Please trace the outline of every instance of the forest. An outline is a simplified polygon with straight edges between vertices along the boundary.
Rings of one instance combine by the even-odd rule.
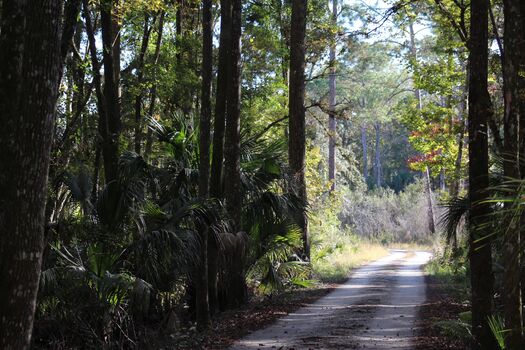
[[[391,349],[394,343],[401,349],[525,350],[525,0],[0,0],[0,349]],[[302,313],[308,319],[297,322],[298,334],[288,330],[290,319]],[[399,325],[396,336],[385,330]],[[286,330],[274,336],[276,326]]]

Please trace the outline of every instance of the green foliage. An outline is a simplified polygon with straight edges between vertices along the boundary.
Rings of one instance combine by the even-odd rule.
[[[430,275],[437,279],[438,283],[443,286],[448,294],[452,295],[459,300],[468,300],[470,291],[469,274],[467,250],[462,248],[459,248],[454,251],[450,250],[446,250],[445,252],[436,251],[434,256],[426,266],[425,271]]]
[[[440,204],[444,209],[444,210],[440,218],[440,223],[442,226],[444,231],[447,244],[451,246],[457,245],[458,237],[458,233],[462,228],[462,224],[466,218],[469,208],[469,202],[468,198],[451,198],[444,201]]]
[[[495,338],[500,349],[504,350],[506,348],[505,345],[505,324],[503,318],[500,316],[491,315],[488,320],[488,323],[491,330]]]
[[[268,238],[262,247],[263,255],[255,261],[248,272],[247,277],[254,282],[264,294],[282,290],[288,286],[293,285],[301,287],[305,287],[309,286],[308,278],[310,270],[308,262],[301,261],[301,259],[294,254],[302,247],[301,231],[294,227],[290,227],[284,235],[274,235]],[[294,256],[296,260],[289,260]]]

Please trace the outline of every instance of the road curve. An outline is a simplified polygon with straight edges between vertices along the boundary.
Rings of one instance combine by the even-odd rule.
[[[413,349],[415,322],[418,315],[419,306],[425,302],[425,283],[422,268],[432,255],[426,252],[413,252],[398,250],[393,250],[390,255],[356,270],[345,284],[338,286],[333,292],[285,317],[268,327],[252,333],[231,346],[229,350],[267,349],[294,350],[303,349]]]

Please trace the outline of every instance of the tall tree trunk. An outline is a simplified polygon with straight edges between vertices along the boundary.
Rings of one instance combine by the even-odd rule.
[[[461,177],[462,163],[465,133],[466,125],[465,121],[466,107],[467,94],[468,94],[466,86],[462,86],[462,95],[461,100],[458,107],[459,108],[458,119],[459,123],[461,124],[457,142],[458,142],[458,153],[455,161],[454,172],[454,178],[451,185],[450,190],[450,194],[453,199],[459,196],[460,185]],[[454,242],[456,242],[456,238],[454,238]]]
[[[63,2],[58,0],[40,1],[2,1],[0,27],[0,123],[0,145],[2,152],[0,159],[0,267],[0,349],[28,349],[30,345],[42,259],[46,193],[56,104],[63,62],[61,51],[61,36],[65,41],[73,38],[61,34]]]
[[[143,90],[142,86],[144,75],[144,62],[146,53],[148,48],[151,31],[153,27],[150,24],[150,18],[149,14],[145,14],[144,19],[143,32],[140,50],[137,57],[137,83],[139,91],[135,98],[134,111],[135,116],[134,121],[135,125],[134,136],[134,149],[137,154],[141,155],[142,139],[142,119]]]
[[[310,254],[310,247],[308,233],[308,228],[306,211],[307,203],[307,196],[305,176],[305,155],[306,147],[305,124],[305,40],[307,9],[307,0],[292,0],[290,52],[289,115],[289,162],[292,178],[291,180],[292,190],[298,197],[301,201],[304,208],[299,213],[296,221],[302,232],[304,254],[309,258]]]
[[[432,189],[431,183],[430,172],[428,166],[427,166],[424,173],[425,181],[425,187],[427,196],[428,210],[428,224],[429,232],[433,234],[436,232],[435,225],[435,217],[433,208]]]
[[[160,15],[158,27],[157,32],[157,37],[155,45],[155,49],[153,61],[153,66],[156,67],[160,56],[160,52],[164,28],[165,12],[163,11]],[[153,118],[155,110],[157,95],[157,86],[155,82],[151,88],[149,100],[150,102],[148,109],[148,116],[150,119]],[[151,128],[148,128],[146,135],[146,138],[144,154],[144,158],[146,161],[148,160],[152,150],[153,140],[153,134]],[[159,78],[155,74],[155,79]]]
[[[99,132],[102,138],[102,152],[104,167],[105,182],[107,186],[117,179],[118,169],[119,147],[119,141],[121,122],[119,92],[119,85],[120,49],[114,46],[119,45],[119,39],[118,27],[115,23],[116,19],[115,0],[104,0],[100,5],[103,52],[104,82],[103,91],[105,106],[105,120],[100,120],[99,125]],[[116,201],[114,190],[116,186],[111,186],[109,196]]]
[[[224,134],[229,82],[230,73],[231,41],[231,18],[232,14],[231,11],[232,7],[231,0],[221,0],[221,22],[219,50],[219,57],[217,79],[217,86],[214,121],[213,144],[213,148],[210,185],[210,193],[213,198],[222,198],[222,177],[224,149]]]
[[[504,125],[504,174],[507,179],[519,179],[519,146],[518,131],[519,119],[518,80],[520,45],[521,20],[520,7],[517,1],[504,0],[504,7],[505,26],[504,67],[503,71],[504,79],[504,98],[505,102]],[[522,335],[521,303],[520,296],[520,268],[519,264],[520,230],[519,221],[512,217],[505,232],[504,241],[504,251],[503,258],[504,262],[503,301],[504,305],[505,327],[507,331],[505,339],[506,349],[521,349]],[[512,205],[507,205],[508,209],[512,210]]]
[[[240,107],[241,89],[241,48],[242,0],[232,0],[232,13],[230,65],[230,84],[228,88],[228,93],[224,150],[224,176],[229,180],[225,182],[225,196],[226,208],[230,218],[233,223],[233,234],[242,230],[242,195],[240,167],[240,117],[241,111]],[[244,303],[247,295],[247,288],[244,276],[244,259],[241,252],[235,252],[234,258],[235,262],[232,267],[231,276],[232,284],[228,292],[229,296],[228,301],[235,306]]]
[[[106,110],[105,101],[102,89],[102,81],[100,71],[100,63],[98,60],[96,47],[95,30],[92,23],[88,0],[82,0],[82,13],[85,21],[86,33],[88,39],[91,65],[92,66],[93,84],[95,89],[95,93],[97,101],[98,121],[99,126],[105,124],[106,118]],[[95,157],[93,173],[93,186],[91,196],[92,202],[95,202],[97,198],[99,183],[102,146],[102,140],[97,138],[95,150]]]
[[[91,197],[90,195],[91,202],[95,203],[97,199],[99,186],[99,178],[101,162],[101,150],[100,143],[97,143],[95,149],[95,155],[93,167],[92,186]]]
[[[328,128],[329,134],[329,143],[328,147],[329,151],[328,164],[329,179],[331,182],[331,191],[335,190],[336,167],[335,163],[336,139],[336,121],[335,117],[336,101],[336,46],[337,34],[330,48],[330,64],[329,87],[329,124]],[[332,25],[337,26],[338,4],[338,0],[332,0]]]
[[[378,189],[382,186],[382,175],[381,162],[381,158],[380,139],[381,141],[380,125],[381,124],[378,123],[374,124],[375,134],[375,153],[374,170],[375,184]]]
[[[76,57],[73,54],[74,60],[74,65],[72,75],[73,82],[75,87],[73,97],[73,112],[76,117],[80,118],[80,135],[81,143],[84,144],[88,142],[87,129],[88,129],[87,120],[82,114],[83,111],[86,105],[86,97],[85,71],[82,66],[85,60],[81,57]],[[83,23],[79,20],[78,22],[74,37],[74,46],[79,49],[82,43],[83,27]],[[90,96],[92,88],[89,88],[87,94]],[[80,0],[78,4],[82,4]]]
[[[521,21],[519,51],[520,59],[518,71],[518,94],[520,114],[519,119],[519,133],[520,175],[522,180],[525,179],[525,101],[525,1],[520,1]],[[521,271],[520,275],[521,285],[521,298],[522,306],[525,305],[525,264],[523,263],[525,260],[525,256],[523,252],[520,257],[521,265]],[[523,245],[525,241],[525,230],[522,229],[520,233],[520,241]],[[525,228],[525,213],[523,213],[521,219],[521,226]],[[525,317],[522,316],[523,327],[525,327]]]
[[[225,192],[226,208],[231,219],[234,225],[234,231],[236,232],[242,229],[241,218],[242,211],[240,171],[240,114],[241,74],[241,54],[240,50],[241,26],[241,13],[242,5],[240,0],[232,0],[232,10],[231,47],[229,65],[230,63],[230,84],[228,87],[228,98],[226,118],[226,122],[224,162],[224,167],[225,177],[229,180],[225,182]]]
[[[486,234],[483,228],[490,210],[489,204],[483,202],[488,198],[489,179],[487,123],[492,113],[492,108],[488,91],[488,14],[489,0],[472,0],[471,5],[469,51],[469,112],[468,116],[469,140],[469,194],[470,206],[468,227],[470,248],[472,324],[472,332],[474,336],[473,349],[489,350],[497,348],[495,341],[487,322],[488,317],[492,314],[493,292],[493,280],[491,246],[491,239],[485,238]]]
[[[211,93],[213,74],[213,34],[212,11],[213,0],[203,0],[202,11],[202,75],[201,98],[199,151],[199,197],[204,200],[208,197],[209,191],[210,153],[210,134],[211,112]],[[197,322],[198,328],[203,329],[208,328],[210,324],[210,315],[208,293],[208,264],[207,257],[209,228],[201,223],[199,228],[201,241],[199,268],[197,279],[196,298],[196,306]]]
[[[364,123],[361,127],[361,140],[363,152],[363,177],[366,184],[368,184],[368,171],[369,173],[368,164],[368,150],[367,133],[367,129],[365,124]]]
[[[229,75],[230,67],[228,63],[231,52],[231,19],[232,13],[231,0],[221,0],[221,23],[219,47],[219,55],[214,123],[213,141],[210,186],[210,195],[214,198],[222,198],[222,180],[223,164],[225,123],[227,102]],[[217,312],[219,307],[217,282],[219,261],[218,256],[218,243],[214,235],[210,235],[208,245],[208,281],[210,310],[213,313]]]

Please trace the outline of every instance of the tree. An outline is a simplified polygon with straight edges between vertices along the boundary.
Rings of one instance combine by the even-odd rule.
[[[225,183],[224,196],[226,204],[226,209],[232,222],[233,234],[242,231],[242,189],[240,167],[240,128],[241,106],[241,48],[242,14],[242,0],[232,0],[231,31],[231,48],[229,61],[230,67],[230,84],[228,87],[228,92],[224,152],[224,175],[227,180]],[[236,252],[234,258],[239,259],[232,267],[232,285],[229,289],[229,302],[234,305],[242,304],[246,300],[247,290],[244,274],[244,257],[242,252]]]
[[[304,208],[300,213],[296,220],[298,225],[302,232],[304,254],[309,257],[310,247],[308,237],[308,228],[306,210],[307,203],[305,173],[305,149],[306,145],[305,130],[305,40],[307,9],[307,0],[292,0],[292,7],[290,49],[290,67],[289,90],[289,142],[288,146],[289,162],[291,173],[292,190],[301,201]]]
[[[504,38],[503,70],[504,84],[504,149],[503,160],[505,177],[510,180],[520,179],[519,158],[519,125],[520,111],[518,89],[518,77],[522,51],[520,50],[522,30],[521,21],[521,10],[519,4],[513,1],[504,0],[504,30]],[[511,350],[521,348],[522,340],[522,330],[520,287],[520,267],[519,263],[520,229],[518,220],[511,219],[504,235],[504,291],[503,295],[505,319],[505,326],[509,331],[505,337],[506,347]],[[507,202],[506,206],[511,207]]]
[[[202,7],[202,26],[203,30],[202,39],[202,79],[201,102],[200,120],[199,127],[200,132],[199,143],[199,197],[204,201],[208,196],[209,191],[210,147],[211,98],[211,92],[213,73],[213,43],[212,0],[204,0]],[[210,323],[210,317],[208,293],[208,262],[207,257],[209,229],[205,224],[199,224],[200,242],[200,250],[199,269],[197,278],[196,299],[196,303],[197,323],[200,329],[204,329],[208,327]]]
[[[330,48],[330,64],[329,87],[329,124],[328,128],[329,134],[329,145],[328,147],[329,151],[328,164],[329,180],[332,181],[331,190],[335,190],[336,170],[336,166],[335,162],[336,158],[335,154],[336,144],[336,122],[335,118],[336,98],[336,37]],[[337,27],[338,5],[337,0],[332,0],[332,19],[334,27]]]
[[[151,34],[153,28],[153,24],[148,13],[144,14],[144,20],[142,37],[140,50],[137,56],[137,83],[139,86],[139,92],[136,94],[134,106],[135,121],[134,149],[137,154],[141,154],[142,146],[142,105],[144,96],[141,85],[143,84],[144,76],[144,72],[145,58],[147,51]]]
[[[469,112],[468,116],[469,136],[469,199],[470,203],[469,220],[469,228],[471,283],[472,293],[471,297],[472,311],[472,330],[474,337],[473,348],[484,350],[495,349],[496,345],[487,322],[488,317],[492,314],[493,283],[491,241],[486,235],[484,228],[490,208],[486,202],[488,195],[489,177],[487,124],[492,112],[487,84],[488,74],[488,0],[472,0],[471,5],[469,52]]]
[[[229,63],[231,52],[231,28],[232,24],[231,19],[232,13],[231,0],[221,0],[221,16],[218,69],[217,78],[217,87],[214,120],[213,145],[210,185],[210,194],[213,198],[222,199],[222,182],[224,150],[224,137],[228,91],[228,87],[230,67]],[[218,264],[218,243],[212,234],[210,237],[208,244],[208,278],[209,298],[210,308],[212,313],[216,312],[218,308],[218,293],[217,286]]]
[[[29,349],[44,246],[44,213],[47,191],[47,184],[56,104],[64,57],[72,40],[78,12],[73,14],[74,20],[62,21],[63,1],[18,1],[2,2],[0,25],[0,119],[2,123],[0,142],[3,152],[0,162],[0,187],[2,195],[0,205],[0,347],[7,349]]]
[[[102,38],[104,78],[103,94],[105,107],[105,113],[102,113],[99,122],[99,132],[101,136],[102,152],[104,163],[104,169],[105,183],[110,185],[111,192],[107,195],[116,207],[116,186],[112,184],[117,178],[119,150],[119,140],[121,128],[121,117],[119,91],[120,63],[120,34],[116,10],[116,0],[103,0],[100,5],[100,15]]]
[[[520,61],[518,65],[518,80],[519,114],[520,114],[519,121],[519,138],[520,142],[519,147],[519,153],[522,159],[525,154],[525,2],[521,2],[520,12],[521,18],[520,36],[519,40],[520,42],[519,46],[520,50],[519,57],[520,55]],[[525,305],[525,264],[522,263],[520,276],[521,286],[521,301],[522,305]],[[521,179],[525,179],[525,161],[520,160],[520,173]],[[520,235],[520,242],[525,242],[525,230],[521,230]],[[520,258],[522,262],[525,261],[525,256],[522,254]],[[521,221],[523,224],[525,221],[525,213]],[[525,326],[525,317],[522,316],[523,325]]]
[[[221,17],[218,67],[217,80],[217,88],[214,119],[213,146],[210,186],[210,194],[216,198],[221,198],[222,194],[222,178],[224,146],[224,134],[226,113],[228,85],[229,80],[230,64],[229,66],[231,51],[231,19],[232,13],[231,0],[221,0]]]

